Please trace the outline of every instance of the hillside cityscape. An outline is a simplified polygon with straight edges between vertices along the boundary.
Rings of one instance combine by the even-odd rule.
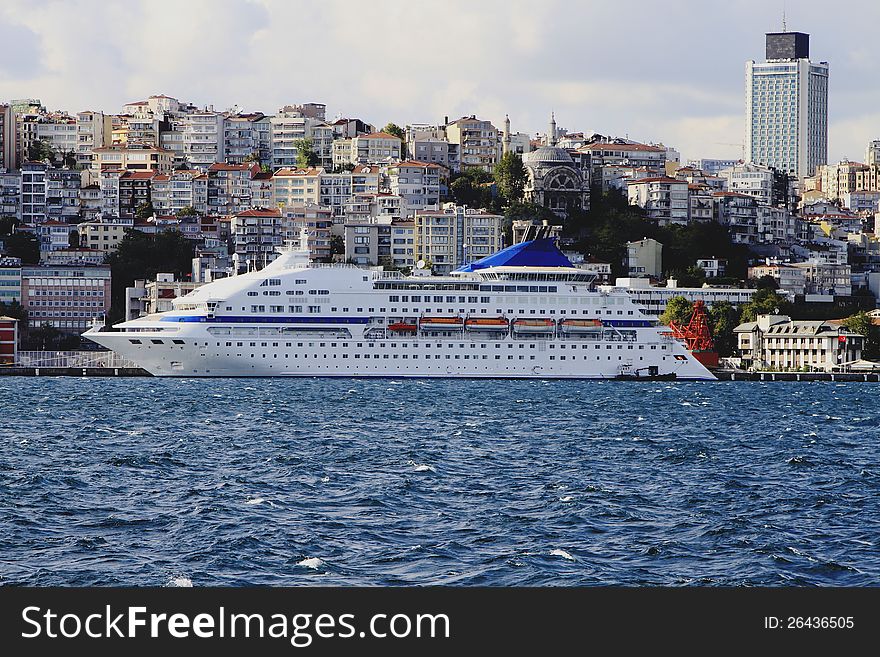
[[[37,97],[0,102],[0,319],[0,362],[13,363],[17,351],[95,349],[79,336],[97,320],[109,324],[170,309],[172,300],[210,281],[266,267],[306,226],[312,260],[441,276],[520,241],[553,236],[571,261],[604,285],[626,288],[638,304],[665,323],[687,323],[698,300],[705,303],[717,350],[733,368],[838,371],[859,366],[874,371],[872,360],[880,357],[880,246],[875,225],[880,209],[880,140],[866,134],[864,160],[828,163],[828,62],[812,60],[807,33],[768,32],[764,60],[746,63],[746,132],[740,159],[682,159],[673,144],[637,142],[621,136],[578,131],[578,117],[549,114],[546,130],[535,135],[517,131],[515,107],[506,116],[364,117],[338,114],[319,101],[287,105],[272,113],[200,106],[161,93],[124,104],[117,112],[49,110]]]

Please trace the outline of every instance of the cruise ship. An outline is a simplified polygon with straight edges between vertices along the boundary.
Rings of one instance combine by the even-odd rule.
[[[714,379],[713,375],[653,317],[647,316],[623,289],[594,286],[594,276],[574,266],[549,238],[519,243],[443,276],[412,275],[373,270],[345,264],[310,263],[305,230],[296,245],[282,248],[279,257],[263,269],[213,281],[174,301],[172,310],[116,324],[110,331],[96,325],[84,336],[132,361],[156,376],[197,377],[237,377],[246,376],[550,378],[607,379]]]

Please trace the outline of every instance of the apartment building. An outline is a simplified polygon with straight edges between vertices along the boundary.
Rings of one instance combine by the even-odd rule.
[[[117,145],[98,148],[94,149],[95,158],[93,162],[93,167],[101,171],[108,169],[126,169],[136,171],[154,170],[161,173],[168,173],[173,169],[174,153],[166,149],[148,145],[132,143],[130,141],[125,145]]]
[[[430,264],[437,273],[446,274],[455,269],[492,254],[503,248],[503,216],[452,204],[445,204],[441,210],[423,210],[415,212],[414,217],[415,242],[414,257],[416,261],[423,260]]]
[[[673,224],[685,225],[688,223],[689,209],[688,182],[668,177],[649,177],[629,181],[627,188],[629,203],[645,209],[647,218],[657,222],[662,226]]]
[[[345,223],[345,256],[346,260],[362,266],[409,267],[414,266],[415,222],[392,222],[389,216],[375,221]]]
[[[463,117],[451,123],[446,126],[446,138],[450,144],[456,144],[458,148],[458,155],[460,167],[477,166],[491,174],[501,155],[501,142],[499,130],[489,121],[477,119],[474,115],[467,117]]]
[[[134,228],[134,219],[105,216],[101,216],[92,221],[82,222],[76,227],[80,237],[80,246],[98,250],[106,254],[115,252],[126,233]]]
[[[191,170],[175,170],[168,174],[157,174],[152,178],[151,199],[156,215],[176,214],[185,208],[191,208],[201,215],[208,214],[209,182],[209,175],[201,171]]]
[[[416,211],[429,209],[438,210],[440,201],[440,165],[412,160],[408,160],[390,166],[387,171],[391,192],[404,200],[403,212],[405,217],[412,217]]]
[[[273,176],[274,196],[273,207],[282,207],[307,204],[305,203],[319,204],[320,200],[321,180],[324,170],[319,168],[300,169],[296,168],[283,168],[276,171]]]
[[[350,164],[367,164],[386,163],[400,160],[402,151],[402,140],[394,135],[382,132],[377,132],[368,134],[355,136],[351,141],[351,147]]]
[[[74,266],[53,265],[34,267],[23,267],[21,271],[22,303],[28,314],[28,327],[35,329],[46,323],[65,333],[81,333],[90,328],[93,318],[105,316],[109,311],[111,299],[111,272],[109,266]]]
[[[260,166],[254,162],[238,164],[215,163],[208,166],[207,209],[208,213],[231,215],[252,207],[252,183],[253,177],[262,172]]]

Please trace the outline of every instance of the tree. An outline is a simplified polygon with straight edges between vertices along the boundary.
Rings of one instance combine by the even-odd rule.
[[[759,289],[753,296],[750,302],[743,305],[741,316],[741,322],[749,322],[756,321],[757,315],[764,314],[785,314],[790,306],[789,302],[775,291],[766,289]]]
[[[55,154],[49,143],[41,138],[32,142],[29,146],[27,152],[27,157],[29,161],[36,162],[41,162],[54,159]]]
[[[850,330],[866,337],[862,355],[864,359],[871,360],[877,360],[880,356],[880,327],[874,325],[873,320],[865,311],[861,311],[843,320],[843,326]]]
[[[344,254],[345,250],[345,245],[343,236],[337,235],[332,235],[330,241],[331,251],[331,255],[340,255]]]
[[[193,206],[186,206],[180,209],[177,213],[176,217],[182,217],[199,216],[199,213],[195,210]]]
[[[764,275],[754,281],[755,287],[758,289],[763,289],[778,290],[779,286],[777,280],[773,277],[769,275]]]
[[[319,156],[314,152],[313,148],[314,142],[310,137],[293,141],[294,146],[297,150],[297,167],[302,168],[309,168],[317,166],[320,162]]]
[[[405,130],[393,122],[388,122],[382,130],[382,132],[398,137],[401,141],[401,155],[404,159],[406,156],[406,135]]]
[[[69,232],[68,239],[68,244],[69,248],[76,249],[80,247],[80,237],[79,233],[75,230]]]
[[[187,239],[178,231],[165,231],[155,235],[148,235],[136,230],[130,230],[120,242],[117,251],[106,258],[105,262],[110,265],[112,277],[111,304],[109,324],[119,320],[124,316],[125,302],[125,288],[133,285],[136,279],[154,279],[157,273],[173,273],[180,281],[190,276],[194,251],[193,243]]]
[[[40,259],[40,244],[38,239],[30,233],[16,232],[4,239],[6,248],[7,255],[11,257],[16,257],[21,259],[22,263],[30,265],[35,265],[39,263]]]
[[[77,166],[76,153],[71,150],[63,153],[61,159],[63,166],[64,166],[70,169],[75,169]]]
[[[20,323],[20,327],[26,326],[28,314],[26,309],[16,299],[8,303],[0,301],[0,316],[6,316],[18,319]]]
[[[135,217],[139,219],[148,219],[154,215],[154,209],[151,201],[146,201],[139,204],[136,209],[135,213]]]
[[[499,194],[504,201],[505,206],[523,202],[524,189],[528,176],[520,154],[509,152],[503,155],[494,170],[494,178]]]
[[[740,311],[727,301],[720,301],[713,304],[709,310],[709,322],[715,346],[720,356],[725,357],[734,355],[737,345],[736,336],[733,330],[740,324]]]
[[[0,237],[11,235],[19,224],[20,223],[18,219],[12,216],[0,216]]]
[[[660,322],[665,325],[669,325],[672,320],[681,323],[687,323],[690,319],[693,312],[693,304],[683,296],[673,296],[667,303],[666,308],[659,318]]]
[[[247,155],[244,159],[244,163],[248,163],[255,162],[261,164],[260,156],[258,152],[255,151]]]

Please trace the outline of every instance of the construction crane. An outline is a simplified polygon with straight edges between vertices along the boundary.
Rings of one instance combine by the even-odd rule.
[[[740,148],[741,154],[740,160],[745,161],[745,144],[741,142],[739,143],[715,142],[712,143],[719,145],[732,146],[736,146]]]

